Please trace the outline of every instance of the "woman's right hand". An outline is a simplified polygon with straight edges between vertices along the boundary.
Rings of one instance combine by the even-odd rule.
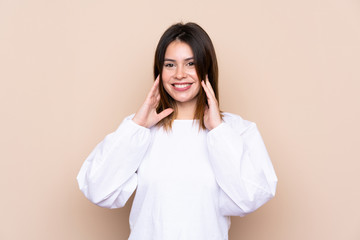
[[[132,120],[137,124],[147,128],[149,128],[155,125],[164,118],[171,114],[174,110],[172,108],[168,108],[159,113],[156,112],[156,109],[160,100],[159,85],[159,76],[158,76],[155,81],[150,91],[147,96],[145,101],[137,112]]]

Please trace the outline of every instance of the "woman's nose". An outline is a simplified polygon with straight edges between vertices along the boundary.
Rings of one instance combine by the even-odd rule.
[[[182,66],[178,66],[176,69],[176,77],[177,79],[181,79],[185,77],[186,77],[186,75],[185,68]]]

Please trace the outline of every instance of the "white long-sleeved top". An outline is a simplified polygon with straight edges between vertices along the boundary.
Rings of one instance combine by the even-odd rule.
[[[199,129],[197,121],[189,120],[175,120],[172,126],[172,130],[167,132],[160,127],[145,128],[136,124],[132,120],[133,115],[126,118],[116,131],[106,136],[104,140],[95,147],[82,166],[77,178],[81,190],[90,201],[102,207],[111,208],[118,208],[123,206],[137,188],[130,215],[131,240],[223,240],[228,239],[228,232],[230,225],[230,216],[242,216],[257,209],[275,195],[277,180],[274,170],[259,131],[254,123],[244,120],[239,116],[225,112],[223,122],[211,131]]]

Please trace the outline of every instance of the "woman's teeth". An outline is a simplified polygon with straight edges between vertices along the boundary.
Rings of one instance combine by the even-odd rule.
[[[192,84],[175,84],[173,85],[177,88],[185,88],[191,85]]]

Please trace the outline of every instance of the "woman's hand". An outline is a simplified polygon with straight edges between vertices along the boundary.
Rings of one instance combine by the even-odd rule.
[[[164,110],[158,114],[156,111],[156,109],[160,100],[159,85],[159,76],[158,76],[155,81],[143,104],[137,112],[132,120],[139,125],[140,125],[144,127],[149,128],[155,125],[164,118],[171,114],[174,110],[170,108]]]
[[[204,122],[205,126],[209,131],[221,124],[222,122],[221,116],[217,99],[216,100],[215,94],[207,77],[206,76],[206,80],[201,82],[203,88],[206,94],[207,98],[208,105],[205,110],[204,115]]]

